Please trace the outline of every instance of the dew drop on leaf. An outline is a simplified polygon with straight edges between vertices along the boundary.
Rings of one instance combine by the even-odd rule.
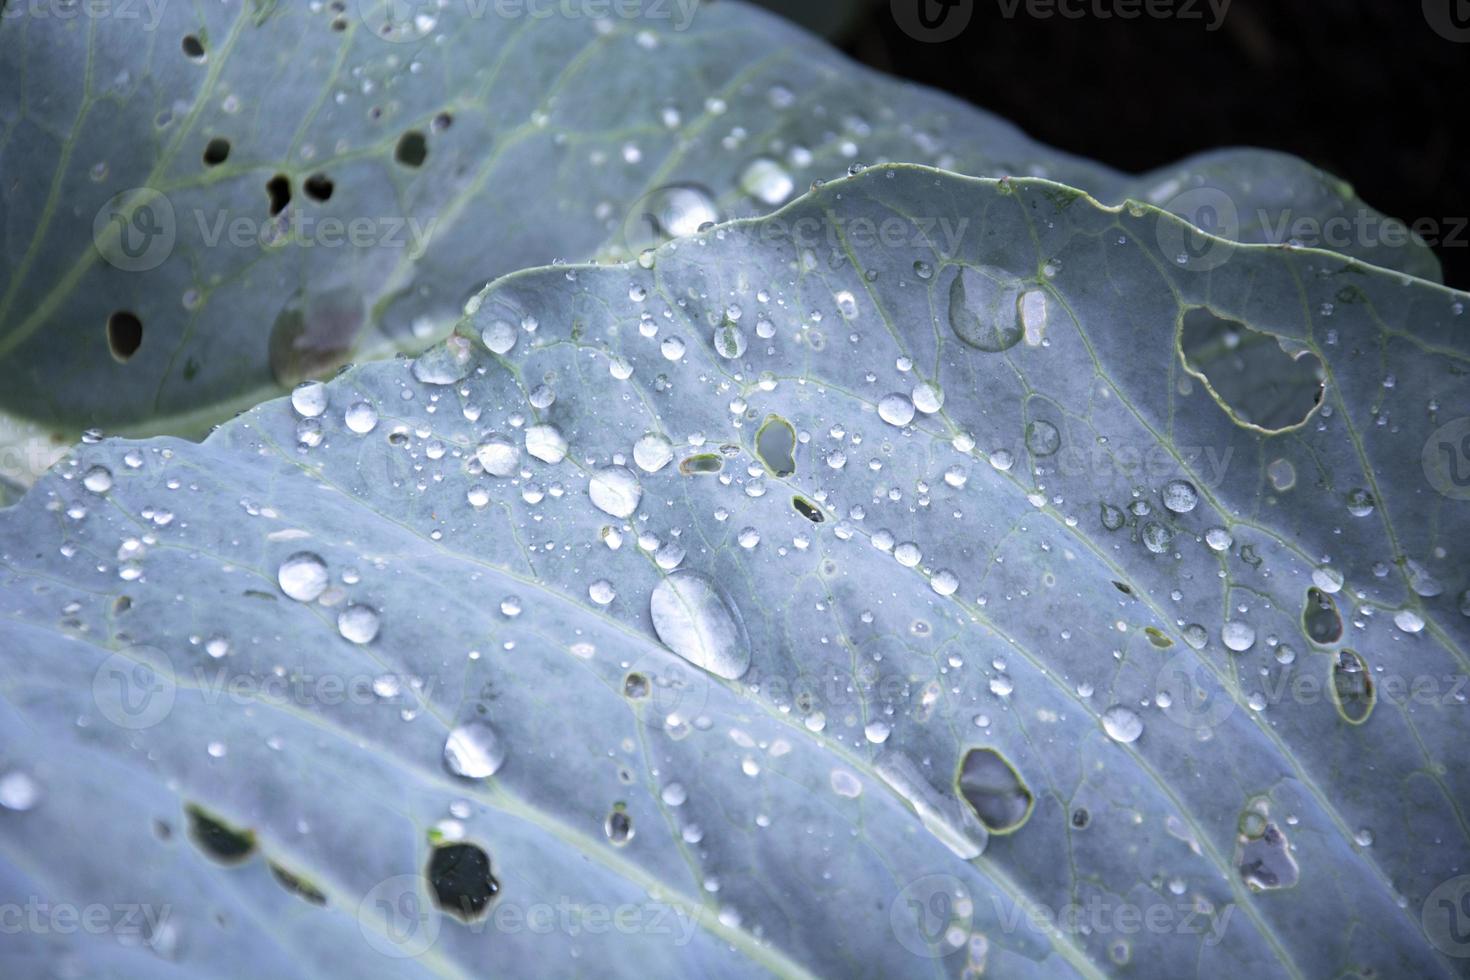
[[[915,416],[915,405],[908,396],[900,393],[890,393],[880,400],[878,406],[878,413],[881,419],[890,425],[900,427],[908,425]]]
[[[709,577],[690,569],[682,569],[670,573],[655,586],[650,599],[650,612],[655,633],[665,646],[691,663],[725,679],[734,680],[746,674],[752,660],[749,642],[737,612]]]
[[[457,726],[448,734],[444,749],[444,763],[450,773],[468,779],[483,779],[493,775],[504,764],[506,752],[495,730],[486,721],[472,720]]]
[[[1248,651],[1256,643],[1256,632],[1254,628],[1246,623],[1238,621],[1228,621],[1221,627],[1221,640],[1229,650],[1238,653]]]
[[[476,457],[485,471],[492,476],[504,478],[512,476],[517,472],[520,462],[520,451],[516,444],[506,437],[498,434],[491,434],[476,448]]]
[[[325,561],[318,555],[311,552],[298,552],[288,557],[278,568],[278,582],[282,590],[288,597],[301,602],[311,602],[317,599],[328,586],[328,576]]]
[[[1161,493],[1162,502],[1167,509],[1175,513],[1182,514],[1192,511],[1198,503],[1198,494],[1193,484],[1184,480],[1174,480],[1166,484]]]
[[[363,645],[372,642],[379,633],[380,620],[377,611],[370,606],[359,604],[353,604],[348,606],[339,613],[337,620],[339,633],[346,639],[355,644]]]
[[[538,424],[527,428],[525,434],[525,444],[527,453],[533,457],[549,464],[559,464],[568,453],[568,442],[558,427],[551,424]]]
[[[482,341],[491,352],[497,355],[504,355],[511,351],[516,344],[518,337],[517,328],[512,324],[503,320],[496,320],[482,330],[481,337]]]
[[[315,418],[323,414],[327,408],[328,396],[326,385],[319,381],[306,381],[293,388],[290,398],[293,409],[304,418]]]
[[[588,494],[593,504],[605,513],[618,518],[627,518],[635,512],[642,498],[642,488],[633,473],[624,466],[613,465],[596,469],[589,479]]]
[[[1131,743],[1137,740],[1143,732],[1143,723],[1138,714],[1126,706],[1114,705],[1104,711],[1101,717],[1102,725],[1106,734],[1115,741],[1122,743]]]

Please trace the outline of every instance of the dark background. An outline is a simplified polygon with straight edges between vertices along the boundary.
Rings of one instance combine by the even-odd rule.
[[[1470,214],[1470,168],[1467,163],[1470,87],[1470,43],[1454,43],[1431,30],[1419,0],[1233,0],[1219,30],[1205,30],[1212,16],[1201,1],[1202,20],[1031,18],[1022,6],[1011,20],[1004,17],[1000,0],[975,0],[972,20],[956,39],[941,43],[916,42],[897,27],[888,0],[877,0],[835,39],[853,57],[875,67],[952,93],[1017,124],[1036,139],[1129,172],[1149,170],[1202,150],[1247,144],[1290,152],[1350,182],[1367,204],[1411,223],[1425,217],[1440,222],[1445,237]],[[1449,285],[1470,289],[1470,226],[1437,248]]]

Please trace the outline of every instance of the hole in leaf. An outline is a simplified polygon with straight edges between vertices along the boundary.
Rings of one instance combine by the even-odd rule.
[[[226,161],[231,149],[230,141],[224,138],[216,137],[208,141],[203,154],[203,161],[206,166],[216,166]]]
[[[195,61],[203,61],[206,56],[205,48],[200,38],[192,33],[182,38],[181,47],[184,54],[189,58]]]
[[[1145,634],[1152,645],[1159,649],[1167,649],[1173,646],[1173,640],[1154,626],[1145,627]]]
[[[329,201],[334,190],[334,182],[324,174],[319,173],[308,176],[303,185],[303,189],[308,198],[321,202]]]
[[[1112,585],[1120,592],[1131,597],[1135,595],[1131,587],[1125,583],[1119,581],[1113,580]]]
[[[650,690],[649,679],[643,674],[634,672],[626,675],[623,690],[624,696],[631,699],[642,699],[648,697]]]
[[[1240,422],[1271,433],[1293,429],[1303,425],[1323,399],[1325,374],[1319,357],[1303,348],[1287,349],[1290,341],[1218,316],[1206,308],[1194,308],[1182,314],[1178,341],[1185,368],[1204,380],[1212,396]]]
[[[604,827],[605,835],[610,842],[616,846],[624,846],[632,840],[635,833],[632,820],[626,810],[626,804],[619,801],[605,819]]]
[[[489,856],[483,849],[473,844],[457,843],[434,848],[426,871],[437,907],[467,923],[478,918],[499,891],[498,881],[492,876]]]
[[[1343,623],[1332,596],[1315,587],[1308,589],[1306,603],[1302,618],[1304,631],[1312,642],[1321,645],[1332,645],[1342,638],[1343,631]]]
[[[412,168],[418,168],[423,164],[427,156],[427,144],[425,136],[421,131],[415,130],[406,131],[400,138],[395,149],[395,158],[400,164]]]
[[[776,415],[770,415],[764,422],[756,434],[756,453],[765,467],[775,476],[785,478],[795,473],[794,451],[796,444],[796,435],[794,429],[788,421]]]
[[[328,903],[325,894],[303,878],[294,874],[272,861],[269,866],[274,877],[285,888],[309,903],[320,906],[324,906]]]
[[[793,496],[792,501],[793,508],[804,518],[814,523],[823,523],[825,519],[824,515],[818,507],[801,496]]]
[[[680,463],[680,472],[684,475],[706,475],[719,473],[723,467],[723,461],[719,455],[712,453],[704,453],[688,457]]]
[[[1071,814],[1071,824],[1074,829],[1085,829],[1090,823],[1090,812],[1085,808],[1078,808]]]
[[[1299,879],[1299,867],[1290,852],[1290,846],[1285,836],[1276,824],[1267,822],[1258,836],[1248,838],[1238,849],[1236,866],[1241,878],[1252,890],[1260,891],[1293,887]]]
[[[189,823],[189,834],[194,843],[210,856],[221,863],[231,865],[242,863],[253,854],[256,846],[255,836],[250,830],[231,827],[221,819],[210,814],[195,804],[189,804],[185,808]]]
[[[143,334],[143,324],[136,315],[128,311],[116,311],[109,316],[106,325],[107,338],[110,351],[114,359],[121,363],[130,359],[137,351],[141,345]]]
[[[447,130],[452,125],[453,117],[450,112],[446,111],[437,114],[432,123],[433,130],[438,131]]]
[[[1362,657],[1352,650],[1344,650],[1336,655],[1332,668],[1331,689],[1334,701],[1341,716],[1352,725],[1359,725],[1366,722],[1376,703],[1376,689],[1369,669]]]
[[[995,750],[987,748],[973,748],[967,751],[961,763],[958,781],[960,794],[991,833],[1003,834],[1011,832],[1023,825],[1030,815],[1034,800],[1032,794],[1009,761]]]
[[[280,214],[291,201],[291,188],[289,178],[283,174],[277,174],[268,181],[266,186],[269,202],[269,216],[274,217]]]

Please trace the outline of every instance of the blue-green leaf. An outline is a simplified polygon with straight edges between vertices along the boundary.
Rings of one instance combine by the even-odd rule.
[[[30,932],[3,953],[19,963],[78,962],[86,975],[278,975],[599,975],[994,976],[1454,976],[1468,949],[1444,923],[1468,860],[1465,687],[1470,571],[1464,449],[1465,295],[1327,253],[1208,242],[1183,264],[1161,244],[1189,227],[1143,204],[1109,209],[1045,180],[988,181],[897,165],[833,182],[766,219],[722,225],[625,266],[560,266],[508,276],[477,297],[451,345],[420,360],[372,364],[256,408],[197,445],[169,439],[88,443],[1,516],[0,777],[31,792],[0,819],[2,893],[172,910],[152,945]],[[1324,383],[1300,424],[1273,436],[1237,416],[1261,410],[1247,385],[1233,414],[1186,365],[1179,324],[1199,308],[1317,358]],[[1011,290],[1021,339],[1002,350],[981,350],[956,332],[955,277]],[[450,913],[433,908],[434,881],[466,899]],[[1345,635],[1318,628],[1326,599],[1341,612]],[[1347,283],[1361,301],[1332,303]]]

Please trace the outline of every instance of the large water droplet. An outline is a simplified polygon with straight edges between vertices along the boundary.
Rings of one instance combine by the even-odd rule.
[[[755,200],[765,205],[773,207],[784,203],[792,194],[795,188],[795,183],[792,177],[780,163],[768,157],[758,157],[746,165],[739,178],[740,187]]]
[[[1120,705],[1114,705],[1105,710],[1101,717],[1102,726],[1107,735],[1115,741],[1122,743],[1131,743],[1137,740],[1143,732],[1143,723],[1139,716],[1130,708]]]
[[[491,434],[476,448],[476,457],[486,472],[495,477],[511,477],[518,471],[520,460],[520,451],[517,445],[508,438],[498,434]]]
[[[609,515],[620,518],[627,518],[635,512],[641,500],[642,489],[635,475],[624,466],[613,465],[597,469],[589,479],[588,492],[593,504]]]
[[[485,721],[473,720],[457,726],[449,734],[444,747],[444,762],[450,773],[468,779],[482,779],[491,776],[503,765],[506,753],[495,730]]]
[[[874,763],[874,770],[889,786],[912,806],[926,829],[962,860],[972,860],[982,854],[988,841],[988,832],[973,810],[956,799],[940,794],[927,780],[912,760],[897,750],[886,750]]]
[[[1196,507],[1198,500],[1198,493],[1193,484],[1185,480],[1174,480],[1167,483],[1162,490],[1161,495],[1164,506],[1172,512],[1181,514],[1190,512]]]
[[[674,455],[671,441],[663,435],[655,433],[648,433],[637,440],[633,448],[633,458],[638,467],[649,473],[657,472],[670,463]]]
[[[482,341],[491,352],[500,355],[506,354],[515,347],[518,337],[517,328],[512,324],[503,320],[496,320],[482,330],[481,337]]]
[[[324,413],[328,404],[328,394],[326,385],[318,381],[309,381],[296,386],[290,396],[293,409],[304,418],[317,418]]]
[[[348,606],[339,613],[337,622],[340,634],[350,642],[361,645],[372,642],[379,632],[380,620],[377,611],[370,606],[359,604],[353,604]]]
[[[283,592],[289,597],[301,602],[311,602],[318,598],[328,585],[328,575],[325,561],[318,555],[311,552],[298,552],[288,557],[278,568],[278,582]]]
[[[558,427],[551,424],[538,424],[527,428],[525,434],[526,452],[533,457],[547,463],[554,464],[561,462],[568,453],[568,442]]]
[[[949,320],[953,331],[964,343],[986,352],[1000,352],[1013,347],[1021,341],[1025,333],[1019,305],[1023,289],[1022,282],[999,268],[984,266],[978,268],[966,267],[959,270],[950,288]]]
[[[34,808],[42,797],[39,785],[29,774],[19,770],[13,770],[0,777],[0,807],[13,811],[22,812]]]
[[[737,611],[708,576],[690,569],[682,569],[671,573],[655,586],[650,599],[650,611],[654,630],[662,643],[689,662],[725,679],[737,679],[745,674],[751,663],[749,641]]]
[[[1256,630],[1248,624],[1240,621],[1228,621],[1222,625],[1221,638],[1227,648],[1236,653],[1248,651],[1254,644],[1256,640]]]
[[[915,416],[915,406],[909,396],[899,393],[891,393],[881,398],[878,405],[878,414],[883,421],[891,425],[899,427],[908,425]]]
[[[692,184],[677,184],[656,189],[640,200],[629,215],[624,228],[624,243],[630,254],[636,254],[646,248],[658,245],[673,238],[695,234],[705,224],[719,222],[720,216],[711,194],[703,188]]]
[[[470,340],[459,336],[451,336],[441,344],[428,350],[415,359],[412,366],[412,373],[415,379],[423,383],[435,385],[450,385],[462,380],[468,375],[473,366],[473,353]]]

